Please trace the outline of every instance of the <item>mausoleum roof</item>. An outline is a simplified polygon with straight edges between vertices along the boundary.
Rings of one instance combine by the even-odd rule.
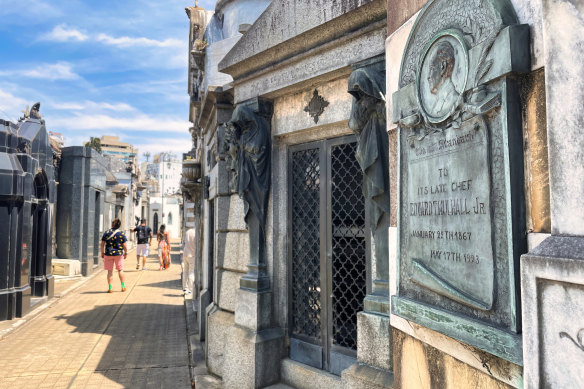
[[[233,48],[223,59],[219,64],[219,71],[232,75],[236,79],[310,50],[314,48],[335,40],[347,34],[385,19],[387,11],[387,2],[382,0],[327,0],[316,2],[300,0],[283,0],[272,2]]]

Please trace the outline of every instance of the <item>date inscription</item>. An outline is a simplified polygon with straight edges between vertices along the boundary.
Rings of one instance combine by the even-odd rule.
[[[462,303],[483,309],[492,306],[494,278],[492,241],[490,179],[487,130],[484,126],[473,125],[460,130],[462,135],[458,135],[456,130],[450,129],[430,135],[414,148],[409,149],[408,159],[407,208],[404,216],[407,220],[407,257],[412,264],[410,274],[414,282]]]

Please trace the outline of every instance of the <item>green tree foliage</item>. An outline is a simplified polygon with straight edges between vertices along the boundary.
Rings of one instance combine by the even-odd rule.
[[[90,137],[90,141],[85,143],[84,146],[87,147],[92,148],[98,152],[101,153],[101,143],[100,138],[94,137]]]

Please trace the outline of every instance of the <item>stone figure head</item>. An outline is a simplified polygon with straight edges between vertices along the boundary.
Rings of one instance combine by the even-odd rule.
[[[244,106],[238,105],[234,111],[229,125],[233,127],[235,131],[236,136],[244,133],[250,130],[253,126],[257,119],[256,115],[253,110],[248,107]]]
[[[349,121],[349,126],[355,133],[359,134],[368,121],[374,114],[383,119],[385,118],[385,77],[384,73],[376,70],[365,68],[359,68],[352,72],[349,78],[348,85],[348,92],[353,96],[353,100],[351,114]]]
[[[40,102],[34,103],[30,111],[30,118],[36,119],[40,119],[41,118],[40,111]]]
[[[432,94],[438,94],[440,88],[446,81],[452,77],[455,61],[455,55],[453,46],[448,42],[444,41],[439,44],[430,62],[428,81]]]

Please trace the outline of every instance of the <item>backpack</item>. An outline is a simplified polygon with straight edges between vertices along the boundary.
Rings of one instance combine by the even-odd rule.
[[[147,228],[143,226],[139,226],[137,229],[138,233],[138,240],[144,240],[148,239],[147,232]]]

